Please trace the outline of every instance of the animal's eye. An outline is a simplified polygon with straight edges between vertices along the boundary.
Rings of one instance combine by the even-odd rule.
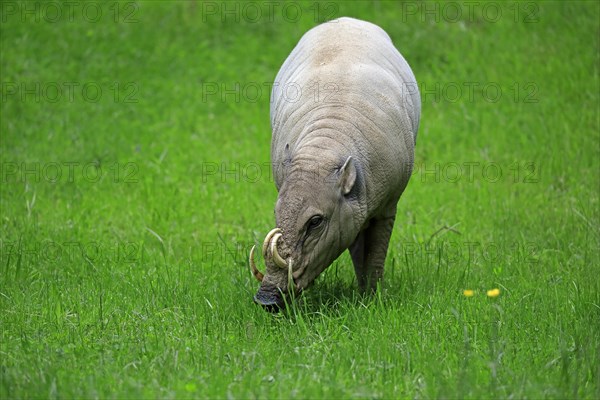
[[[316,228],[321,225],[321,224],[323,221],[323,217],[320,215],[313,215],[309,220],[307,226],[307,230],[309,230],[309,231]]]

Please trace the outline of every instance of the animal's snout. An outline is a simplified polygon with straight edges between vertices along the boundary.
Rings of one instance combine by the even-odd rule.
[[[273,312],[277,312],[285,307],[285,302],[282,296],[280,291],[276,290],[264,290],[262,287],[254,297],[254,302],[262,306],[268,311]]]

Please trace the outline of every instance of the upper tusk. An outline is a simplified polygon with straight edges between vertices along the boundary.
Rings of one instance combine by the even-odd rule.
[[[253,246],[250,252],[249,258],[249,262],[253,276],[260,282],[263,280],[264,276],[257,268],[254,261],[254,251],[256,246]]]
[[[279,255],[277,247],[277,243],[279,239],[282,235],[279,231],[273,237],[273,238],[271,242],[271,252],[273,256],[273,258],[275,262],[280,268],[284,268],[284,269],[288,268],[288,263]]]
[[[280,233],[281,233],[281,229],[279,228],[274,228],[267,234],[263,243],[262,250],[263,256],[266,260],[267,258],[267,249],[271,241],[271,239],[275,234]]]

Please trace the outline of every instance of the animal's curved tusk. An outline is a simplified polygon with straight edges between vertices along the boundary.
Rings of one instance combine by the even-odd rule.
[[[279,255],[277,247],[277,243],[282,234],[278,232],[273,237],[271,243],[271,252],[276,265],[283,269],[287,269],[288,267],[288,263]]]
[[[278,233],[282,233],[280,228],[274,228],[267,234],[264,240],[262,248],[263,257],[267,260],[267,250],[273,236]]]
[[[298,270],[293,272],[293,278],[296,279],[303,273],[306,268],[307,267],[303,267],[299,269]]]
[[[250,252],[249,258],[249,262],[253,276],[260,282],[263,280],[264,276],[257,268],[254,261],[254,251],[256,246],[253,246]]]
[[[288,279],[292,278],[292,272],[291,263],[286,262],[280,255],[277,248],[277,244],[282,235],[282,232],[280,228],[273,228],[266,236],[262,248],[264,258],[267,259],[269,247],[270,245],[270,250],[273,260],[277,266],[283,269],[288,269]],[[253,276],[261,283],[265,275],[259,271],[254,261],[254,253],[256,246],[252,246],[249,257],[249,262]]]

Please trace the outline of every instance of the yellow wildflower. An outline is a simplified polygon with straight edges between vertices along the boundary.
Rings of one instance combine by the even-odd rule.
[[[474,291],[470,289],[467,289],[463,290],[463,295],[467,297],[470,297],[474,296]]]
[[[500,292],[501,291],[497,288],[492,289],[487,291],[487,296],[490,297],[495,297],[499,296]]]

